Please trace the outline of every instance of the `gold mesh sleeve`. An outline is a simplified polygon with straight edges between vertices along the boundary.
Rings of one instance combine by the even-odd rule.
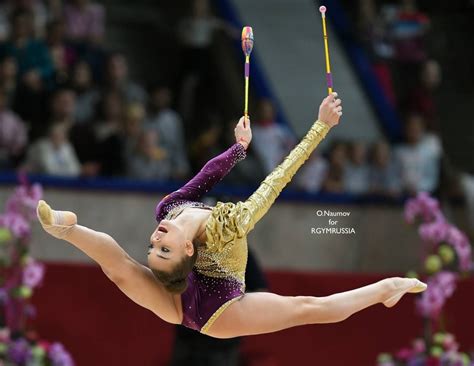
[[[297,171],[319,144],[329,131],[329,126],[318,120],[312,126],[303,139],[293,149],[289,154],[264,180],[256,191],[244,202],[237,203],[236,208],[241,210],[239,215],[241,230],[247,233],[254,228],[255,224],[264,216],[283,189],[291,180]]]

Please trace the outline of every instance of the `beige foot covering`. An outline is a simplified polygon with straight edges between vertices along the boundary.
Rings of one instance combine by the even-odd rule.
[[[421,281],[417,279],[409,278],[405,278],[401,280],[408,284],[401,286],[401,289],[394,295],[382,303],[387,307],[392,307],[402,298],[404,294],[409,293],[417,293],[425,291],[427,289],[427,285]]]
[[[59,239],[64,239],[77,222],[77,218],[75,214],[71,212],[67,211],[58,211],[52,210],[50,206],[44,201],[40,200],[37,207],[37,215],[41,224],[46,232],[55,237]]]

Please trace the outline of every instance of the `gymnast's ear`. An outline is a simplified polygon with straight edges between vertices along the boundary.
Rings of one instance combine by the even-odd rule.
[[[192,257],[194,255],[195,249],[192,241],[190,240],[186,240],[185,243],[185,252],[187,256]]]

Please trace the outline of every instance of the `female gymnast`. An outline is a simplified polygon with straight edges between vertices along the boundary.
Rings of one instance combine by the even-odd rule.
[[[227,338],[273,332],[300,325],[338,322],[365,308],[378,303],[390,307],[396,304],[404,294],[425,291],[426,285],[417,279],[407,278],[388,278],[361,288],[324,297],[300,296],[281,296],[270,293],[245,293],[244,277],[247,259],[247,235],[269,209],[281,191],[331,128],[338,124],[342,111],[341,100],[337,98],[337,93],[332,93],[321,102],[317,120],[303,139],[274,171],[266,177],[257,190],[245,201],[234,204],[219,202],[212,208],[197,201],[226,175],[237,162],[244,158],[251,139],[250,120],[241,118],[235,129],[236,143],[223,153],[209,161],[197,175],[181,188],[164,197],[156,206],[156,218],[158,225],[151,235],[148,256],[149,268],[139,263],[128,255],[110,235],[78,225],[75,213],[53,210],[43,201],[39,202],[37,211],[41,224],[47,232],[74,245],[98,263],[106,275],[131,299],[169,323],[180,324],[217,338]]]

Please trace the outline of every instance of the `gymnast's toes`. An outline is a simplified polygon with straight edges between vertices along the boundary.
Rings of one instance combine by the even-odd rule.
[[[426,290],[427,286],[426,284],[417,279],[411,278],[392,278],[387,281],[389,292],[388,298],[382,303],[387,307],[392,307],[397,304],[404,294],[409,293],[417,293],[422,292]]]
[[[40,221],[43,225],[48,225],[71,226],[77,224],[77,216],[73,212],[65,211],[58,211],[52,210],[50,206],[44,201],[40,200],[37,207],[37,214]]]
[[[50,207],[44,200],[40,200],[38,203],[37,208],[37,215],[40,221],[43,225],[52,225],[54,224],[53,220],[52,211]]]

